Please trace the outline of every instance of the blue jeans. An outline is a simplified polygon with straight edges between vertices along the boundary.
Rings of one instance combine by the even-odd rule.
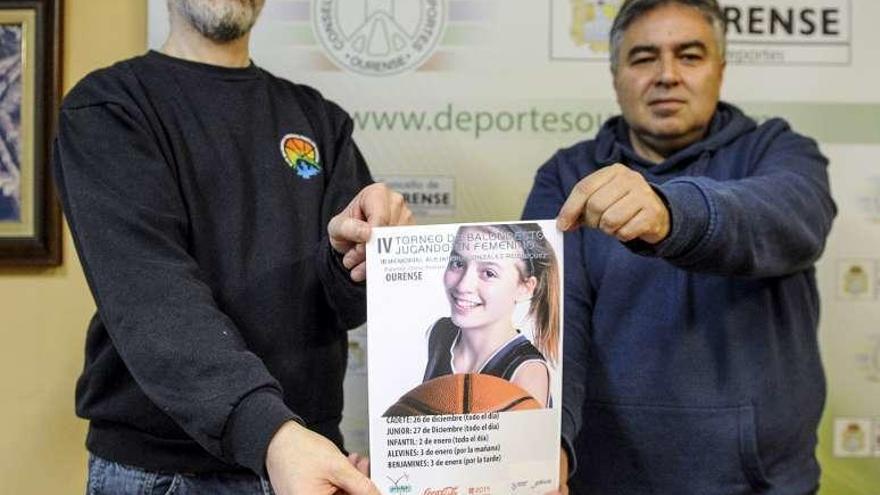
[[[135,467],[124,465],[91,455],[89,459],[89,471],[87,487],[87,495],[199,495],[203,494],[216,495],[275,495],[268,481],[253,474],[243,473],[213,473],[196,475],[152,472]]]

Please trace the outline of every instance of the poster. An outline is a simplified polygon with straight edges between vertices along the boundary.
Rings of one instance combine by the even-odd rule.
[[[367,246],[368,308],[368,374],[371,475],[382,493],[544,494],[558,486],[561,408],[562,300],[562,235],[553,221],[480,224],[445,224],[429,226],[377,228]]]

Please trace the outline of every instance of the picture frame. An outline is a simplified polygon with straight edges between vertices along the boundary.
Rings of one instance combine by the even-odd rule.
[[[61,91],[61,22],[62,0],[0,0],[0,266],[36,265],[49,266],[61,264],[61,215],[51,173],[51,151]]]

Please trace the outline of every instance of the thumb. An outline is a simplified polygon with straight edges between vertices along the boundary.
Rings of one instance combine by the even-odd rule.
[[[334,477],[335,485],[349,495],[381,495],[377,488],[366,476],[362,474],[353,466],[347,462],[339,464],[339,468]]]

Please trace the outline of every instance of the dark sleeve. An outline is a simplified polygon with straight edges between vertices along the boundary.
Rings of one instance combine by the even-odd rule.
[[[331,247],[326,227],[332,217],[341,212],[357,194],[362,189],[373,181],[365,161],[352,137],[352,121],[346,113],[333,103],[324,101],[328,112],[326,135],[334,137],[332,162],[333,166],[327,178],[327,186],[322,209],[324,233],[318,252],[318,275],[323,285],[326,300],[337,316],[340,328],[353,329],[366,321],[366,297],[365,284],[352,282],[349,271],[341,263],[342,256]]]
[[[582,427],[582,411],[585,398],[585,386],[589,363],[588,356],[589,337],[592,314],[592,293],[586,274],[583,252],[584,228],[564,234],[564,275],[563,355],[562,420],[562,441],[569,457],[569,474],[573,474],[578,466],[573,446],[574,441]],[[523,215],[523,220],[535,220],[555,218],[568,195],[563,184],[572,180],[576,182],[577,177],[568,177],[564,181],[559,166],[554,158],[538,171],[532,190],[527,200]]]
[[[266,448],[278,427],[287,420],[298,419],[284,404],[280,387],[259,358],[247,348],[234,322],[219,309],[199,267],[187,250],[188,220],[174,173],[162,154],[138,110],[112,102],[63,109],[60,115],[54,165],[60,195],[85,275],[97,304],[99,315],[125,365],[146,395],[210,453],[231,463],[237,463],[262,474]]]
[[[689,177],[672,180],[658,187],[669,205],[672,221],[672,229],[667,239],[645,253],[662,257],[682,269],[734,276],[767,277],[788,275],[806,269],[816,261],[822,252],[837,208],[830,195],[826,160],[814,141],[793,132],[780,120],[772,124],[773,136],[764,153],[758,158],[749,177],[736,180],[721,181],[703,177]]]

